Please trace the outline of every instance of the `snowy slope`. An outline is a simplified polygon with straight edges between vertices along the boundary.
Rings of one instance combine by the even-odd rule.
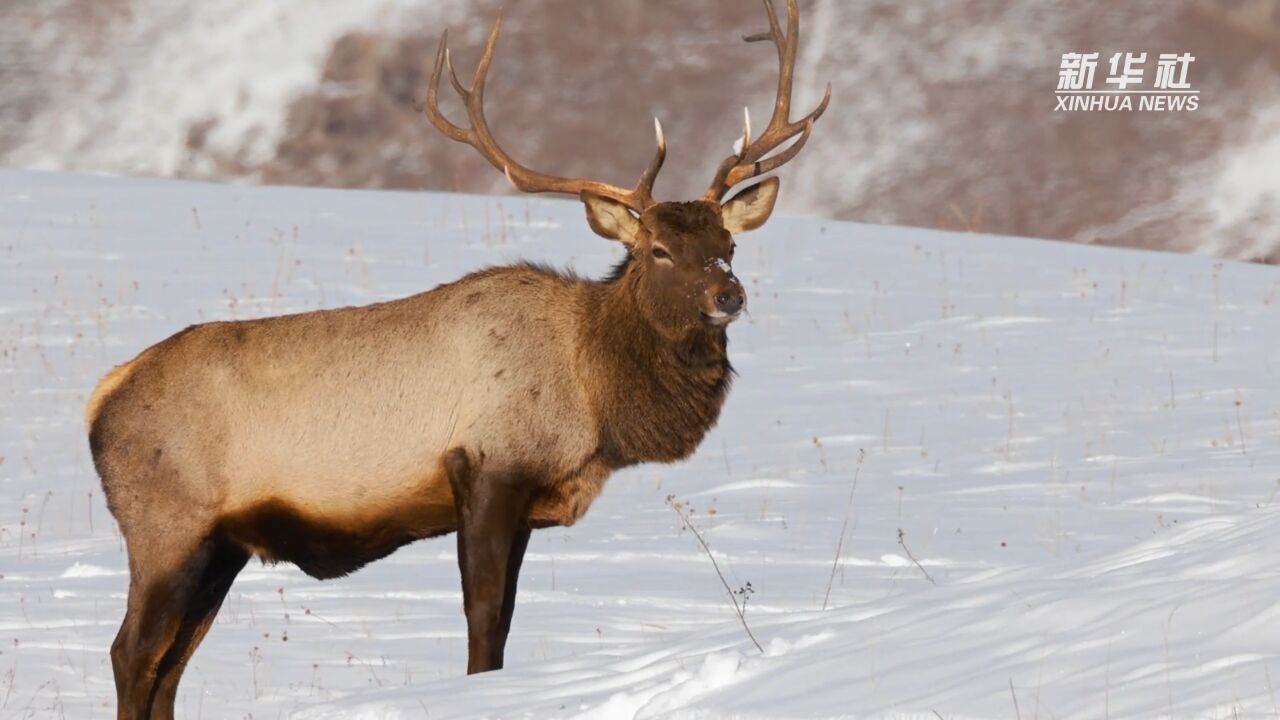
[[[750,317],[731,328],[731,353],[740,375],[719,426],[692,461],[620,472],[580,525],[534,534],[504,672],[465,678],[465,631],[451,539],[420,542],[344,580],[319,583],[288,567],[248,567],[183,680],[178,704],[189,718],[655,717],[1130,718],[1268,717],[1280,713],[1280,450],[1280,272],[1273,268],[1161,254],[781,217],[742,239],[735,267],[750,289]],[[374,301],[419,291],[486,264],[531,257],[599,275],[619,254],[618,248],[590,234],[574,202],[212,185],[0,170],[0,717],[108,718],[115,713],[107,649],[123,610],[126,561],[91,468],[82,429],[82,402],[102,371],[189,323]],[[748,641],[705,554],[664,501],[672,493],[687,504],[733,588],[753,584],[746,616],[765,653]]]

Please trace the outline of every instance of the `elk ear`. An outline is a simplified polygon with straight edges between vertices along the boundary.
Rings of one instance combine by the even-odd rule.
[[[606,238],[617,240],[630,247],[634,244],[640,229],[640,223],[627,206],[617,201],[589,191],[584,191],[579,195],[586,207],[588,221],[593,231]]]
[[[721,206],[722,221],[726,230],[733,234],[754,230],[765,223],[773,211],[780,183],[778,177],[770,177],[743,190]]]

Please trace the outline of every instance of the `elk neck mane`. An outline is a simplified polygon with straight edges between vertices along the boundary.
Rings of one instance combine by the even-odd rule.
[[[629,252],[602,281],[584,280],[580,363],[599,424],[601,456],[614,468],[649,461],[670,462],[688,457],[716,423],[734,375],[727,353],[727,336],[724,328],[695,324],[674,335],[662,332],[651,322],[637,285],[645,268]]]

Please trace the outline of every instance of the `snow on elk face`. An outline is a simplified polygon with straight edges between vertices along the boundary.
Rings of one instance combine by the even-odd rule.
[[[733,274],[731,265],[735,244],[731,234],[724,228],[716,208],[708,203],[664,203],[654,207],[642,219],[643,231],[633,252],[638,255],[645,268],[646,285],[658,304],[667,308],[675,320],[690,324],[724,326],[738,318],[745,306],[745,295],[740,282]]]
[[[730,267],[737,244],[725,223],[726,212],[735,218],[743,201],[736,198],[722,207],[707,201],[657,203],[637,218],[623,209],[589,204],[589,217],[595,212],[615,214],[606,221],[592,219],[592,227],[604,229],[606,236],[621,240],[628,246],[628,258],[618,270],[619,278],[630,277],[638,303],[647,320],[674,336],[694,329],[723,327],[739,318],[746,305],[745,291]],[[756,213],[768,216],[772,202],[754,204]],[[747,191],[752,197],[769,191],[772,187],[755,186]]]

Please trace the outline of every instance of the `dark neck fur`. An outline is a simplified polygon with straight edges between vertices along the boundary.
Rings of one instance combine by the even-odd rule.
[[[634,286],[639,268],[631,268],[628,257],[603,282],[589,283],[584,311],[583,370],[592,374],[586,379],[600,426],[600,455],[614,468],[647,461],[675,461],[691,454],[717,420],[731,382],[733,372],[727,357],[727,337],[724,329],[695,325],[681,333],[663,334],[648,319]]]

